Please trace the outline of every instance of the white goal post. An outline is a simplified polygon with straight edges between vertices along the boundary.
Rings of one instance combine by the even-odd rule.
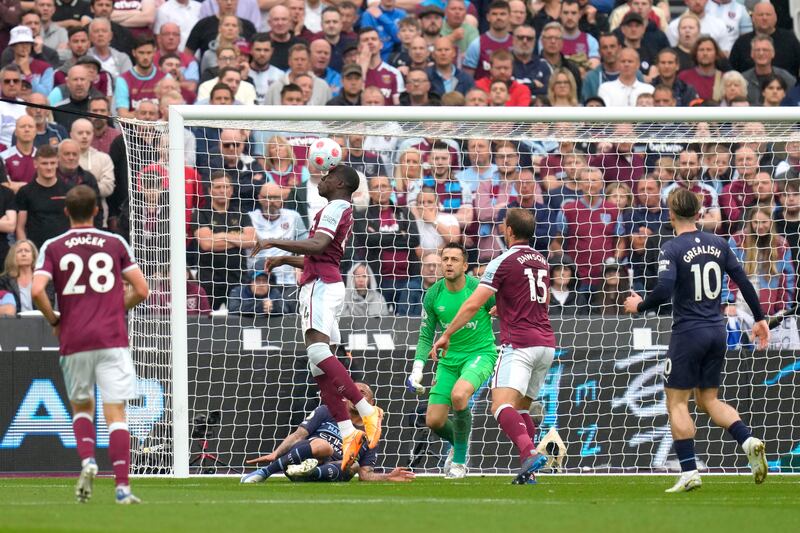
[[[510,140],[533,173],[539,209],[551,209],[549,200],[571,175],[566,163],[554,175],[542,176],[551,156],[568,145],[575,169],[600,160],[605,151],[627,142],[633,146],[625,164],[640,156],[646,169],[634,178],[617,178],[634,185],[642,175],[676,170],[680,152],[697,145],[701,162],[719,147],[729,156],[731,170],[716,192],[718,202],[724,186],[736,180],[735,148],[748,143],[762,147],[757,153],[782,150],[768,173],[776,184],[775,168],[788,142],[800,141],[800,108],[570,108],[191,106],[170,106],[169,123],[155,126],[155,141],[168,144],[168,241],[155,253],[152,242],[142,238],[135,222],[147,209],[137,198],[140,175],[152,157],[136,132],[141,122],[121,120],[128,150],[131,197],[131,240],[136,254],[147,250],[153,258],[152,271],[166,277],[161,289],[169,294],[169,311],[147,308],[131,313],[132,346],[138,370],[163,385],[163,417],[141,433],[133,448],[133,472],[186,477],[195,473],[237,473],[243,468],[242,458],[264,454],[289,433],[315,403],[315,392],[303,370],[305,355],[291,313],[261,322],[231,320],[231,314],[198,320],[187,313],[187,227],[185,179],[186,171],[186,130],[191,127],[199,140],[203,128],[292,133],[299,137],[356,136],[392,137],[400,141],[378,154],[389,168],[396,167],[403,139],[443,140],[456,147],[455,166],[469,166],[468,140],[481,139],[489,143]],[[660,387],[670,323],[669,314],[630,318],[607,313],[587,300],[585,312],[553,318],[561,356],[540,395],[538,421],[541,430],[556,427],[568,445],[568,472],[613,473],[668,472],[675,468]],[[420,420],[420,399],[405,391],[404,383],[413,358],[418,322],[415,318],[387,316],[369,319],[343,317],[343,334],[354,369],[376,388],[377,401],[388,408],[386,449],[380,466],[413,464],[422,471],[435,472],[442,454],[437,436],[429,437]],[[765,434],[772,468],[789,471],[800,469],[800,368],[795,356],[800,346],[757,353],[732,345],[723,391],[757,433]],[[485,389],[474,398],[470,459],[473,473],[505,473],[514,462],[511,451],[488,412]],[[720,429],[710,429],[704,418],[698,427],[698,457],[710,472],[741,473],[745,464],[735,458],[735,443]],[[636,283],[633,263],[628,263],[618,258],[591,267],[605,275],[613,269],[627,288]],[[476,263],[485,263],[487,256],[475,242],[494,230],[491,222],[479,222],[472,236],[462,223],[461,233],[475,250]],[[555,257],[570,256],[569,237],[554,230],[547,238]],[[793,317],[778,328],[785,347],[798,336]],[[671,155],[664,152],[649,160],[648,143],[679,145]],[[609,238],[633,247],[622,222]],[[723,235],[740,234],[746,205]],[[267,138],[250,135],[244,142],[248,151]],[[570,225],[554,212],[552,223],[568,233]],[[573,277],[583,266],[572,257]],[[615,124],[632,124],[632,128],[615,131]],[[603,283],[600,301],[610,302]],[[430,386],[431,366],[426,366],[426,384]],[[775,185],[775,208],[782,196]],[[786,296],[785,308],[799,300]],[[613,212],[619,217],[633,204]],[[561,194],[562,208],[570,199]],[[635,189],[627,195],[635,203]],[[737,323],[746,330],[746,318]]]

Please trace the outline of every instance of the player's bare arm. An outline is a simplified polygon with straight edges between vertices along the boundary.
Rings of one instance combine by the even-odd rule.
[[[361,467],[357,470],[359,481],[365,482],[385,481],[398,482],[412,482],[415,478],[415,474],[410,469],[406,468],[398,467],[387,473],[376,473],[373,467]]]
[[[271,248],[277,248],[300,255],[319,255],[329,246],[332,241],[332,237],[324,232],[319,231],[311,238],[297,241],[281,239],[268,239],[257,241],[251,255],[255,255],[263,250]]]
[[[434,360],[437,360],[439,350],[441,350],[441,358],[445,357],[451,336],[457,331],[462,328],[493,295],[493,291],[485,286],[479,285],[468,299],[463,303],[456,316],[439,338],[433,345],[430,355]]]
[[[256,464],[264,462],[272,462],[289,451],[296,443],[309,437],[308,431],[301,427],[298,427],[294,432],[289,435],[278,445],[274,451],[266,455],[254,459],[246,460],[247,464]]]
[[[278,256],[276,257],[269,257],[265,262],[265,270],[269,271],[273,269],[284,265],[288,265],[293,267],[303,269],[304,256]]]
[[[149,295],[149,288],[146,280],[143,274],[139,268],[134,268],[122,273],[123,278],[130,284],[132,290],[125,292],[125,306],[126,310],[130,310],[142,302],[146,300]]]

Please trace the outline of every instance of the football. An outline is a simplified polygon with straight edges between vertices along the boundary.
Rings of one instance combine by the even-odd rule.
[[[319,170],[327,171],[339,164],[342,158],[342,148],[337,142],[329,138],[321,138],[313,142],[310,146],[308,155],[308,159],[313,166]]]

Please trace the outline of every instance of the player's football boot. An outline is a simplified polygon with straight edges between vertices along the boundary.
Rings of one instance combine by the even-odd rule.
[[[512,484],[520,485],[527,484],[532,475],[546,465],[548,459],[546,455],[539,453],[534,453],[522,463],[522,466],[517,475],[512,482]]]
[[[765,444],[761,440],[754,437],[750,437],[744,442],[742,446],[747,455],[748,461],[756,484],[760,484],[764,482],[768,472],[768,466],[765,454]]]
[[[320,462],[314,458],[309,458],[298,464],[288,466],[285,471],[285,476],[291,479],[298,479],[306,477],[309,473],[317,467]]]
[[[79,503],[86,503],[91,498],[93,487],[93,482],[98,472],[98,467],[95,461],[92,459],[83,466],[76,484],[75,494],[76,498]]]
[[[364,427],[364,432],[369,448],[374,449],[377,445],[380,439],[382,429],[381,428],[384,412],[381,408],[375,406],[373,414],[369,416],[361,416]]]
[[[691,471],[683,472],[675,484],[670,488],[665,490],[666,493],[674,493],[687,492],[702,486],[702,481],[698,471],[696,469]]]
[[[240,483],[244,484],[259,483],[264,482],[267,478],[266,472],[261,468],[252,472],[244,474],[240,479]]]
[[[117,487],[115,492],[116,500],[117,504],[125,505],[140,504],[142,500],[137,497],[131,492],[129,487]]]
[[[463,464],[453,463],[445,476],[445,479],[452,480],[465,478],[467,476],[468,468]]]
[[[342,438],[342,462],[341,469],[346,472],[357,458],[364,443],[366,438],[364,432],[359,430],[355,430],[347,436]]]
[[[455,447],[451,446],[447,456],[443,465],[443,474],[447,477],[453,464],[454,452],[454,448]]]

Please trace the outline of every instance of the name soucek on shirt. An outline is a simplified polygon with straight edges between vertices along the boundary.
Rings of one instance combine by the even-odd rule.
[[[52,279],[60,312],[60,354],[66,356],[75,353],[101,349],[125,347],[129,346],[124,296],[123,273],[138,267],[130,248],[120,236],[92,228],[73,229],[44,243],[35,268],[35,274],[44,274]]]

